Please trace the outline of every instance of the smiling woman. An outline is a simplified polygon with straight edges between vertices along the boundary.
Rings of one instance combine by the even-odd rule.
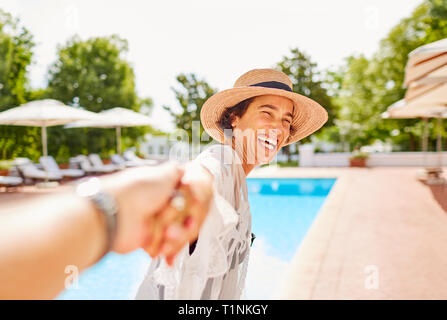
[[[235,115],[231,116],[231,133],[234,138],[232,142],[233,148],[242,157],[244,170],[247,175],[255,166],[271,162],[274,157],[281,147],[287,143],[290,137],[294,106],[291,100],[284,97],[272,95],[264,95],[253,98],[246,111],[242,116]]]
[[[160,259],[154,259],[137,294],[138,299],[240,299],[243,294],[250,247],[252,238],[251,227],[251,215],[249,207],[246,176],[257,165],[270,162],[283,146],[297,141],[319,129],[327,120],[327,112],[319,104],[308,98],[293,92],[291,80],[282,72],[270,69],[256,69],[243,74],[236,82],[234,88],[217,93],[207,100],[201,109],[201,121],[206,132],[221,144],[213,145],[198,156],[195,160],[205,170],[210,172],[214,178],[214,199],[207,218],[197,240],[185,247],[178,255],[171,269]]]
[[[233,149],[238,145],[244,150],[254,150],[248,157],[246,152],[240,152],[244,157],[245,162],[252,164],[261,164],[271,162],[270,156],[274,156],[281,146],[280,141],[280,137],[286,137],[286,142],[290,133],[293,134],[293,128],[291,124],[293,117],[293,102],[285,98],[271,95],[249,98],[225,110],[222,114],[218,122],[221,128],[224,130],[225,138],[230,139],[237,138],[236,141],[232,141]],[[258,141],[259,145],[255,144],[249,148],[242,139],[253,134],[258,139],[253,139],[253,143]],[[282,122],[278,129],[275,126],[275,121]],[[258,155],[258,161],[254,156]],[[278,134],[277,130],[283,132]]]

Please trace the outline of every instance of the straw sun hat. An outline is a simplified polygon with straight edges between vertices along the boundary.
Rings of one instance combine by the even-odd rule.
[[[289,138],[286,145],[296,142],[311,134],[321,128],[328,119],[328,115],[325,109],[319,104],[311,99],[292,91],[292,83],[288,76],[282,72],[272,69],[255,69],[245,73],[236,80],[233,88],[221,91],[213,95],[206,101],[202,107],[200,116],[202,124],[206,132],[217,141],[223,143],[224,139],[224,133],[218,122],[225,109],[232,107],[244,100],[250,98],[263,95],[275,95],[285,97],[293,101],[294,107],[293,118],[291,126],[296,131]]]

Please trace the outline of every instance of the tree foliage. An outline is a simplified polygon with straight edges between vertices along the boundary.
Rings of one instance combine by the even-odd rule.
[[[20,25],[20,21],[14,18],[0,9],[0,112],[26,102],[29,98],[29,94],[27,76],[27,68],[30,64],[32,60],[32,50],[34,46],[33,38],[29,31],[24,27]],[[35,159],[38,155],[37,150],[41,147],[39,130],[35,128],[16,126],[6,126],[0,125],[0,158],[7,159],[19,156],[26,156]]]
[[[284,56],[281,61],[277,65],[277,69],[287,74],[292,81],[294,92],[302,94],[314,100],[324,107],[328,111],[329,117],[328,122],[324,125],[328,127],[332,126],[335,114],[335,107],[332,102],[327,90],[324,86],[324,81],[322,73],[317,68],[317,64],[310,59],[312,58],[297,48],[295,48],[290,51],[290,56]]]
[[[322,130],[329,127],[333,126],[335,114],[335,107],[332,102],[331,98],[328,94],[327,90],[324,86],[324,81],[322,73],[317,68],[317,64],[312,61],[311,57],[298,49],[298,47],[290,50],[290,56],[284,56],[277,65],[276,68],[288,75],[292,82],[294,92],[302,94],[316,101],[326,109],[329,117]],[[283,152],[289,156],[290,156],[290,146],[283,147]],[[311,137],[306,137],[298,143],[305,143],[310,141]]]
[[[180,112],[175,112],[171,106],[164,106],[164,109],[168,111],[174,119],[177,128],[186,130],[191,141],[192,137],[192,125],[193,121],[200,121],[200,115],[201,109],[206,100],[218,91],[210,85],[203,79],[198,79],[197,75],[193,73],[185,74],[182,73],[177,76],[177,81],[180,85],[180,88],[171,88],[174,92],[179,105],[181,109]],[[202,136],[204,130],[201,123],[200,126],[200,136]]]
[[[351,149],[359,145],[371,144],[376,140],[389,141],[402,150],[419,150],[423,125],[418,119],[398,120],[385,120],[380,117],[388,106],[404,97],[405,90],[402,86],[409,53],[418,47],[447,37],[447,0],[424,0],[410,15],[399,22],[380,43],[379,49],[370,57],[359,55],[347,57],[336,70],[319,71],[316,63],[307,55],[297,48],[293,49],[276,64],[276,68],[286,73],[292,79],[294,91],[305,95],[319,102],[329,112],[329,121],[314,136],[322,140],[337,142],[348,142]],[[123,107],[138,111],[149,110],[153,102],[148,98],[142,100],[135,91],[135,79],[133,68],[125,58],[128,48],[127,41],[115,35],[107,37],[96,37],[84,41],[75,36],[58,48],[58,56],[48,73],[48,88],[33,90],[28,87],[27,70],[32,61],[33,37],[28,30],[21,25],[19,20],[0,10],[0,111],[37,99],[51,98],[95,112],[115,107]],[[115,151],[115,132],[111,129],[66,129],[55,127],[48,130],[49,153],[57,157],[58,161],[66,161],[72,154],[96,152],[106,156]],[[177,75],[178,87],[173,89],[181,111],[171,106],[163,106],[173,117],[178,128],[183,129],[192,137],[191,121],[199,121],[202,106],[217,90],[193,73]],[[40,129],[31,127],[0,126],[0,158],[6,159],[24,155],[36,161],[41,151]],[[154,131],[148,127],[123,129],[123,147],[133,145],[143,133]],[[435,131],[431,132],[431,144],[434,145]],[[203,128],[200,124],[200,132],[202,136]]]
[[[422,132],[422,126],[418,119],[398,120],[383,120],[380,115],[393,103],[403,98],[406,90],[402,87],[409,53],[418,47],[447,37],[447,13],[444,0],[426,0],[414,10],[410,16],[401,20],[380,43],[379,49],[370,60],[362,55],[348,57],[342,67],[332,74],[332,86],[338,87],[334,99],[339,108],[336,122],[341,136],[351,143],[351,147],[369,144],[376,140],[389,141],[398,146],[403,150],[417,150],[420,146],[420,140]]]
[[[141,99],[137,96],[133,69],[124,56],[128,49],[127,41],[115,35],[108,37],[92,38],[84,41],[75,36],[58,49],[58,57],[49,70],[49,82],[47,90],[47,96],[61,101],[67,104],[84,108],[90,111],[97,112],[115,107],[129,108],[138,112],[143,105],[148,106],[152,104],[151,99]],[[49,137],[49,152],[61,159],[66,159],[71,155],[82,153],[99,153],[104,157],[116,151],[115,132],[111,129],[85,128],[77,129],[64,129],[60,127],[50,128]],[[149,130],[146,128],[123,128],[122,133],[125,147],[134,143],[138,137]]]

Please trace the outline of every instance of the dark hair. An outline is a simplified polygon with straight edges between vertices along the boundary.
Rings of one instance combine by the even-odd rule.
[[[242,117],[245,113],[247,111],[248,107],[250,104],[254,99],[254,97],[252,97],[242,101],[232,107],[226,109],[222,114],[220,118],[217,123],[218,126],[226,133],[228,129],[232,130],[233,128],[232,123],[236,116],[238,117]]]

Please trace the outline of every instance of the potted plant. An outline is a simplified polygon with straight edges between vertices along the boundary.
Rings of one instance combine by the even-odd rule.
[[[9,161],[0,161],[0,176],[8,176],[10,168],[11,168],[11,162]]]
[[[369,154],[365,152],[361,152],[356,150],[356,151],[353,152],[352,155],[349,160],[350,160],[350,166],[353,167],[366,167],[366,162],[369,156]]]

